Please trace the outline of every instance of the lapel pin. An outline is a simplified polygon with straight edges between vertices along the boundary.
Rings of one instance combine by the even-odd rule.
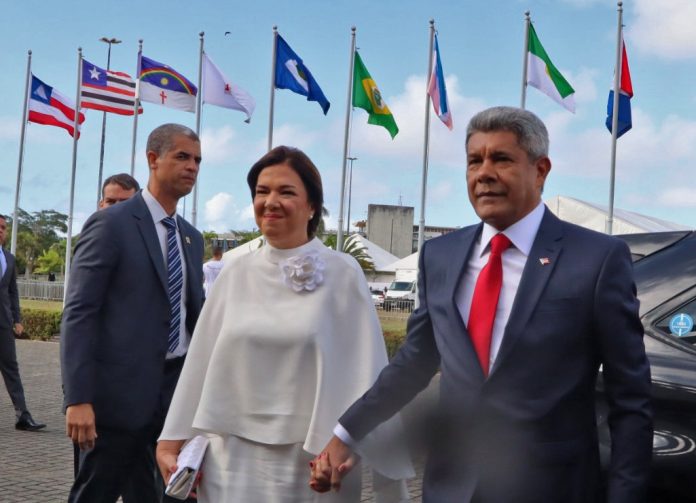
[[[543,257],[539,258],[539,261],[542,266],[547,265],[551,263],[550,259],[547,257]]]
[[[190,245],[191,243],[190,238],[191,237],[187,236],[185,238],[186,243]]]

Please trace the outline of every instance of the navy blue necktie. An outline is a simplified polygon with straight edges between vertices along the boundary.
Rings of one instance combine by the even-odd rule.
[[[179,343],[179,339],[181,320],[181,302],[183,279],[183,275],[181,259],[176,237],[176,223],[173,217],[166,217],[161,221],[167,229],[167,258],[168,280],[168,289],[171,313],[168,340],[168,349],[170,353],[176,349]]]

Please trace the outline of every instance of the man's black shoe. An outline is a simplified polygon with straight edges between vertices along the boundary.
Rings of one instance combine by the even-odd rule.
[[[16,422],[15,427],[17,430],[32,431],[37,431],[41,429],[46,427],[46,425],[41,423],[37,423],[28,412],[24,412]]]

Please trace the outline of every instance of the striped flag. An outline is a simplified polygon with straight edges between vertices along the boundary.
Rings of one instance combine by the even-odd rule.
[[[135,82],[127,73],[105,70],[83,59],[82,64],[81,102],[81,107],[91,109],[123,115],[133,115],[135,104]],[[138,107],[138,113],[142,113],[142,107]]]
[[[74,136],[75,104],[71,99],[46,84],[39,79],[32,75],[31,84],[31,92],[29,102],[29,106],[28,121],[40,124],[60,127],[66,130],[72,136]],[[82,124],[85,119],[84,114],[80,113],[78,124]]]
[[[451,130],[453,129],[453,123],[445,85],[445,81],[441,62],[437,34],[435,34],[434,56],[434,63],[428,89],[428,94],[430,95],[434,111],[443,123]]]
[[[527,64],[528,71],[527,78],[527,84],[536,88],[551,98],[565,108],[571,112],[575,113],[574,90],[572,87],[551,61],[545,50],[541,44],[532,23],[529,27],[528,43]]]
[[[625,44],[622,37],[622,51],[619,96],[617,130],[617,139],[632,128],[631,101],[633,94],[632,82],[629,69]],[[605,124],[609,131],[612,132],[613,114],[614,90],[610,89],[607,107],[607,116]]]
[[[190,112],[195,112],[196,106],[197,87],[181,74],[171,67],[141,55],[140,54],[139,68],[140,90],[140,100],[159,104],[163,106]]]

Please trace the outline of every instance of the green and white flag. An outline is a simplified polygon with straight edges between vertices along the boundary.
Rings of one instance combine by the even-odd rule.
[[[532,24],[530,22],[529,27],[527,62],[527,84],[536,88],[573,113],[575,113],[574,90],[568,82],[554,65],[540,42]]]

